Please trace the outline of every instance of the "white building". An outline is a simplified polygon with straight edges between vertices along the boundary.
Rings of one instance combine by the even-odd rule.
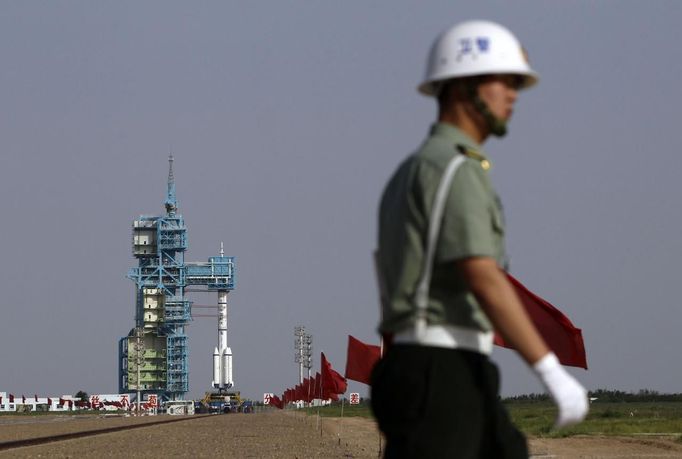
[[[68,411],[76,409],[75,404],[76,398],[70,395],[66,395],[49,397],[39,397],[35,395],[31,396],[19,395],[15,395],[5,392],[0,392],[0,412],[51,411]]]

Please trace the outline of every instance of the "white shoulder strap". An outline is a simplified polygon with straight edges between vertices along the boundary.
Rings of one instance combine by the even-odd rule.
[[[415,325],[416,337],[422,336],[426,329],[426,311],[428,306],[429,294],[429,288],[432,274],[435,249],[439,238],[440,229],[442,222],[444,208],[445,204],[452,180],[457,170],[466,159],[465,155],[457,154],[450,161],[442,177],[437,189],[428,225],[428,233],[427,237],[426,248],[423,259],[422,274],[415,293],[415,302],[417,309],[417,320]]]

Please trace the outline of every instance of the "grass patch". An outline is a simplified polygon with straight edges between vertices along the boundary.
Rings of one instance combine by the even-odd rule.
[[[532,403],[515,403],[506,405],[513,422],[526,434],[534,436],[562,437],[574,435],[629,435],[641,433],[682,433],[682,402],[596,402],[590,405],[590,412],[585,421],[578,425],[558,430],[551,429],[556,415],[556,409],[551,402],[534,402]]]
[[[353,405],[345,404],[343,407],[343,417],[355,417],[372,418],[373,416],[369,405],[364,403],[359,405]],[[319,407],[319,415],[323,417],[341,417],[341,404],[334,404],[329,406]],[[318,415],[318,407],[313,407],[304,409],[308,415]]]
[[[585,421],[577,425],[557,430],[552,428],[557,411],[552,401],[541,401],[504,403],[514,424],[527,435],[537,437],[561,438],[576,435],[619,435],[626,436],[638,434],[653,434],[660,433],[676,435],[677,441],[682,442],[682,402],[595,402],[590,405],[590,411]],[[351,405],[346,404],[343,409],[343,417],[356,417],[373,418],[369,404]],[[341,404],[328,406],[319,408],[319,415],[325,417],[341,417]],[[304,409],[308,415],[318,415],[318,407]]]

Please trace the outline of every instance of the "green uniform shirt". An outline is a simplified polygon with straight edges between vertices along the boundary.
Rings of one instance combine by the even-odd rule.
[[[379,214],[379,244],[377,263],[383,285],[383,317],[379,332],[393,333],[413,326],[416,318],[415,291],[421,275],[429,221],[437,189],[445,169],[454,155],[465,153],[468,158],[455,173],[445,204],[439,238],[436,246],[427,313],[427,324],[455,325],[485,331],[492,330],[491,324],[455,268],[454,261],[475,256],[493,257],[502,266],[505,260],[504,237],[504,221],[500,201],[491,184],[486,170],[490,164],[477,144],[460,130],[451,125],[440,123],[433,126],[429,136],[417,152],[406,159],[391,178],[383,193]]]

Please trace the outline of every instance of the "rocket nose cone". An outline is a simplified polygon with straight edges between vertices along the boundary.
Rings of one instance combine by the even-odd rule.
[[[231,348],[229,347],[227,347],[224,352],[225,355],[230,355],[231,357],[232,353]]]
[[[214,353],[212,354],[216,355],[219,355],[219,352],[217,347],[214,348]]]

